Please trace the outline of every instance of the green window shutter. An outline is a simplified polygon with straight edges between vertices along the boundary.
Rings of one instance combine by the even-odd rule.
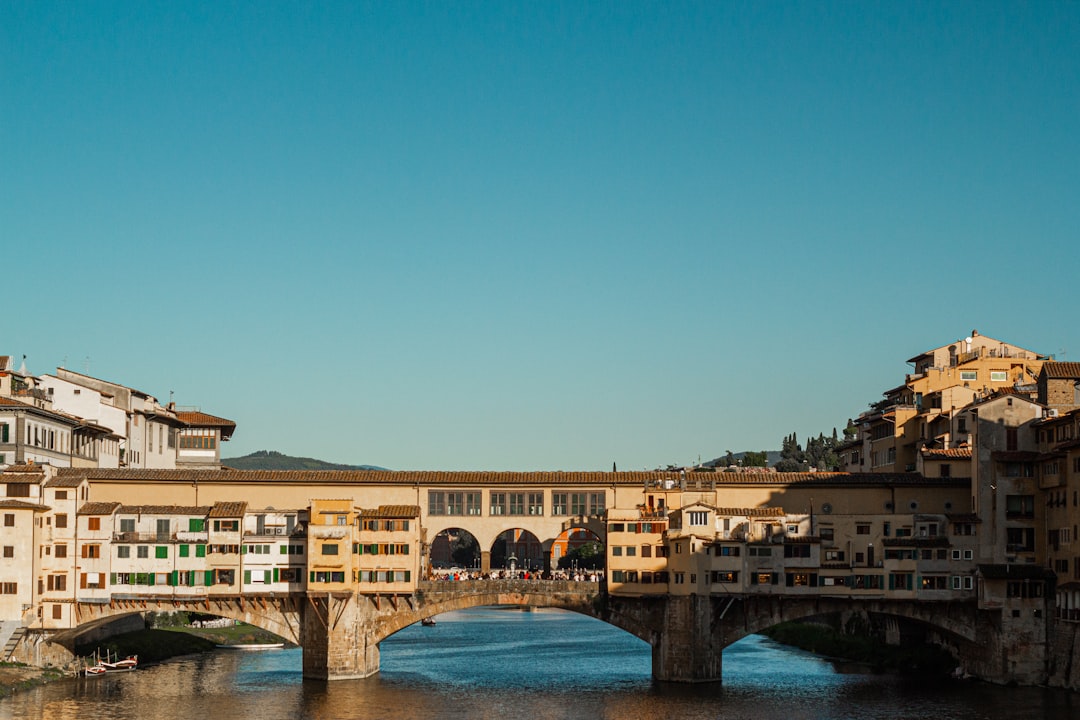
[[[409,553],[409,544],[408,546],[407,544],[402,546],[403,550],[402,553],[406,555],[410,554]]]
[[[894,575],[890,574],[888,580],[888,589],[890,590],[894,590],[895,588],[895,582]]]
[[[116,573],[110,573],[110,585],[115,585],[116,583]]]
[[[279,569],[274,567],[272,577],[272,582],[278,582],[279,580]]]
[[[248,546],[242,544],[241,549],[241,553],[242,555],[247,554],[248,548]]]
[[[170,580],[169,584],[174,587],[179,585],[179,571],[174,570],[170,575]]]
[[[189,557],[189,545],[185,544],[179,545],[178,553],[179,557],[185,557],[183,558]]]
[[[149,573],[145,575],[147,580],[146,584],[149,586],[154,586],[156,577],[154,573]]]
[[[311,570],[310,574],[310,578],[309,582],[314,584],[315,580],[315,572]]]
[[[202,544],[198,544],[196,547],[196,557],[202,558],[206,556],[206,545]]]
[[[407,570],[405,572],[405,577],[404,575],[405,582],[410,582],[411,580],[411,571]]]
[[[155,557],[158,559],[168,559],[168,550],[167,546],[156,546],[155,551]]]
[[[286,545],[281,545],[280,548],[280,554],[284,554],[283,555],[288,553],[288,546]]]
[[[213,585],[213,571],[207,570],[204,575],[204,585],[209,586]]]
[[[251,582],[251,571],[249,570],[245,570],[244,573],[244,583],[246,584],[250,584]]]

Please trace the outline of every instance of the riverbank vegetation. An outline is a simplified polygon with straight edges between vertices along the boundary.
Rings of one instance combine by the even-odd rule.
[[[216,649],[218,645],[273,644],[285,642],[281,637],[251,625],[230,622],[221,626],[199,627],[199,623],[214,616],[203,616],[192,613],[148,613],[146,629],[120,634],[95,642],[76,647],[76,655],[89,656],[96,652],[118,656],[138,655],[140,664],[159,662],[173,657],[210,651]]]
[[[946,651],[934,645],[926,644],[896,646],[887,644],[882,640],[867,633],[846,633],[824,624],[804,622],[781,623],[761,633],[778,642],[812,652],[825,657],[858,663],[877,673],[892,673],[916,675],[943,676],[949,675],[956,667],[956,660]]]

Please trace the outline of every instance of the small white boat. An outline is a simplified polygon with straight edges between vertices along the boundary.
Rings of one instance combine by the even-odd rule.
[[[218,644],[216,647],[220,649],[224,649],[248,651],[261,650],[282,649],[285,643],[261,643],[259,644]]]
[[[122,659],[110,660],[107,654],[106,659],[102,659],[95,654],[94,663],[84,669],[83,675],[87,677],[92,677],[110,673],[134,671],[137,667],[138,662],[137,655],[132,655]]]

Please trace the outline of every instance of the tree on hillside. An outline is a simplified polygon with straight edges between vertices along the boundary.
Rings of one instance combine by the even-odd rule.
[[[775,466],[778,471],[783,472],[804,472],[809,468],[804,458],[804,453],[797,440],[796,434],[794,432],[789,436],[785,436],[782,443],[781,450],[781,459]]]
[[[767,467],[768,463],[768,456],[767,451],[756,452],[748,451],[743,454],[741,462],[739,464],[744,467]]]

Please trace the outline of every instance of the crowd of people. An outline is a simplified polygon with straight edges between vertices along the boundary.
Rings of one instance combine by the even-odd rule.
[[[492,580],[560,581],[591,582],[600,582],[603,578],[603,570],[591,569],[561,569],[553,571],[543,571],[524,569],[511,570],[503,569],[484,572],[476,570],[465,570],[433,571],[432,578],[436,580],[449,581]]]

